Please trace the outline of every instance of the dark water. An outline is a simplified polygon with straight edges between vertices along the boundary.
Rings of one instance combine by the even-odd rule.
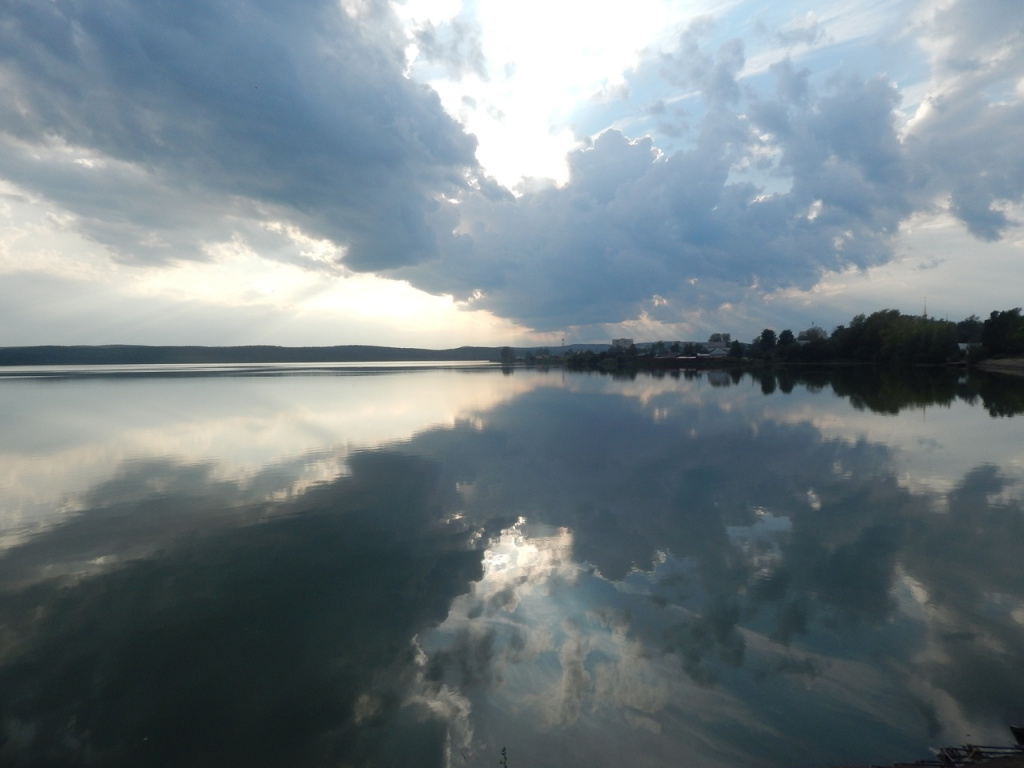
[[[0,764],[18,766],[496,766],[504,746],[510,766],[819,766],[917,759],[939,744],[1006,743],[1008,724],[1024,722],[1024,415],[1024,380],[917,374],[762,377],[721,373],[624,379],[550,372],[475,370],[374,371],[325,369],[275,375],[174,374],[61,376],[0,379]]]

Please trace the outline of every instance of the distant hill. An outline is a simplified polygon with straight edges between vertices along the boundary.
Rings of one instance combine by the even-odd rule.
[[[180,364],[361,362],[434,361],[500,361],[500,347],[463,347],[441,350],[360,345],[321,347],[287,347],[263,345],[219,347],[197,346],[154,346],[132,345],[70,346],[0,347],[0,366],[63,365]]]

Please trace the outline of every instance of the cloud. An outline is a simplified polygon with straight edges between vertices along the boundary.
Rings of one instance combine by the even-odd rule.
[[[1024,70],[1024,8],[1017,3],[997,0],[981,3],[959,1],[942,6],[922,22],[921,44],[929,54],[932,74],[927,95],[911,123],[906,143],[908,154],[934,197],[947,198],[950,212],[963,222],[972,234],[983,240],[999,240],[1015,222],[1005,213],[1004,206],[1024,198],[1024,153],[1020,141],[1020,126],[1024,121],[1024,100],[1018,84]]]
[[[338,3],[310,0],[288,8],[224,0],[199,5],[112,0],[104,3],[8,4],[2,32],[0,136],[0,175],[75,214],[77,228],[127,261],[157,262],[169,259],[204,258],[204,242],[230,240],[240,220],[284,220],[344,247],[350,269],[374,270],[422,259],[436,253],[440,197],[462,188],[464,172],[475,167],[475,141],[444,113],[434,92],[403,77],[402,41],[385,2],[366,2],[347,13]]]
[[[775,30],[772,36],[777,43],[787,47],[791,47],[803,44],[809,46],[829,41],[829,37],[824,27],[812,12],[803,17],[792,21],[783,27]]]
[[[711,103],[736,102],[741,92],[736,79],[745,62],[744,44],[739,38],[732,38],[723,43],[713,57],[701,48],[705,37],[715,28],[712,18],[701,18],[688,25],[680,35],[678,46],[675,50],[660,57],[661,70],[670,82],[679,85],[698,88]]]
[[[748,62],[748,41],[720,32],[710,17],[689,23],[667,48],[649,49],[602,102],[603,122],[595,129],[569,113],[550,127],[584,136],[567,158],[571,176],[565,185],[527,179],[514,195],[487,178],[475,159],[476,139],[445,112],[437,93],[407,76],[406,46],[414,43],[427,72],[442,68],[453,78],[485,76],[481,27],[470,15],[422,24],[405,35],[384,0],[350,3],[306,0],[288,7],[219,0],[199,6],[119,0],[38,5],[24,0],[8,4],[0,42],[0,178],[58,208],[65,225],[102,244],[120,261],[147,266],[181,260],[214,261],[232,247],[331,276],[355,272],[381,274],[542,331],[629,321],[667,323],[789,291],[808,291],[828,275],[886,264],[897,254],[901,229],[915,214],[948,211],[980,240],[999,240],[1016,224],[1008,208],[1024,199],[1024,153],[1018,140],[1024,105],[1017,85],[1024,65],[1019,25],[1024,11],[1013,0],[947,3],[916,18],[926,96],[914,103],[922,84],[828,62],[837,49],[816,16],[800,17],[768,35],[792,55],[811,46],[816,55],[777,61],[763,72]],[[666,131],[645,136],[630,95],[656,108]],[[311,257],[310,241],[324,246]]]
[[[553,330],[570,325],[626,320],[645,312],[656,318],[677,318],[695,306],[718,306],[753,288],[760,290],[813,286],[826,270],[866,267],[889,260],[900,222],[912,211],[910,187],[897,133],[898,92],[886,79],[835,78],[820,95],[788,64],[778,65],[779,97],[750,97],[744,114],[733,107],[741,91],[735,75],[742,66],[742,46],[729,44],[712,59],[700,59],[683,76],[699,81],[707,97],[707,109],[696,131],[693,147],[665,157],[649,138],[631,140],[618,130],[608,130],[568,157],[572,180],[562,188],[548,187],[505,200],[468,199],[460,208],[459,247],[434,260],[395,273],[427,291],[452,292],[457,298],[538,329]],[[785,191],[767,192],[768,185],[790,187]],[[670,301],[654,302],[655,294]]]
[[[976,14],[974,4],[957,3],[924,25],[931,40],[950,40],[932,59],[934,90],[921,114],[906,126],[902,87],[884,75],[859,75],[850,67],[817,73],[783,58],[760,81],[744,74],[744,44],[735,38],[707,51],[713,23],[702,19],[683,31],[674,50],[653,56],[632,74],[636,82],[648,82],[655,72],[675,87],[699,92],[703,107],[687,147],[665,155],[650,136],[633,139],[618,129],[607,130],[568,157],[571,179],[564,187],[526,188],[517,200],[466,200],[461,207],[457,247],[435,260],[397,273],[426,290],[453,293],[457,298],[542,330],[644,317],[671,322],[693,312],[784,289],[810,290],[826,274],[881,265],[893,259],[903,224],[915,213],[948,208],[979,239],[998,240],[1013,223],[1004,209],[1024,197],[1024,156],[1018,140],[1024,104],[1013,88],[1023,69],[1014,25],[998,24],[996,7]],[[995,50],[983,61],[954,66],[968,50]],[[813,19],[796,30],[821,43],[824,33]],[[972,19],[960,29],[961,16]]]
[[[419,55],[430,62],[440,64],[445,67],[449,74],[457,77],[472,73],[487,79],[486,64],[482,46],[480,26],[470,20],[456,18],[436,25],[430,21],[425,22],[415,33],[415,39],[419,49]]]

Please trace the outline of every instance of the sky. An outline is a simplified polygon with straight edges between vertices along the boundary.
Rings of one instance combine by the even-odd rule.
[[[782,0],[638,0],[628,5],[555,0],[508,3],[450,0],[300,0],[284,5],[256,0],[4,0],[0,5],[0,345],[117,343],[453,346],[702,339],[717,331],[747,341],[763,329],[833,328],[859,313],[891,308],[954,320],[1020,306],[1024,292],[1024,5],[1017,0]]]

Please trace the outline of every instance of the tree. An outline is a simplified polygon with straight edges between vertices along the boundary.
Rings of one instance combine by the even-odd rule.
[[[898,310],[890,309],[873,313],[869,316],[857,315],[846,328],[839,327],[833,332],[832,346],[837,358],[884,364],[901,365],[942,363],[956,354],[956,325],[950,322],[925,318],[914,315],[901,315]]]
[[[1024,352],[1024,319],[1021,315],[1021,307],[1003,311],[993,311],[983,325],[981,337],[982,343],[989,354],[1008,354]]]
[[[785,345],[793,343],[795,340],[793,332],[789,329],[785,329],[779,334],[778,341],[779,345]]]
[[[731,342],[729,353],[730,356],[736,358],[743,358],[743,349],[742,344],[737,340]]]
[[[957,323],[957,341],[961,343],[976,344],[981,343],[983,328],[983,323],[977,315],[972,315]]]
[[[515,366],[516,357],[514,349],[508,346],[504,346],[501,350],[500,362],[502,366],[507,367]]]
[[[762,351],[767,352],[774,348],[777,343],[777,339],[775,331],[766,327],[762,332],[758,340],[758,345]]]
[[[819,326],[813,326],[801,333],[801,336],[805,338],[809,341],[820,341],[827,340],[828,334],[824,329]]]
[[[729,343],[731,340],[731,334],[727,333],[712,333],[709,338],[709,343],[718,342],[722,342]]]

